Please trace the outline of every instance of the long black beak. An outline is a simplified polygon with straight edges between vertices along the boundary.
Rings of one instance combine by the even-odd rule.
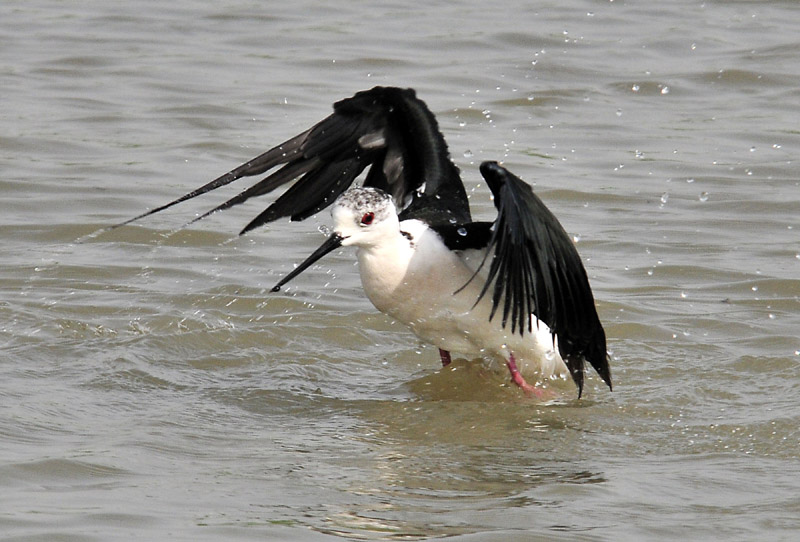
[[[320,247],[296,268],[272,288],[271,292],[278,292],[280,288],[324,256],[330,252],[341,246],[343,239],[339,234],[333,233]]]

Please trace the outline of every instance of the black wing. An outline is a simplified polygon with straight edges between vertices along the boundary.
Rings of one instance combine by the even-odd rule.
[[[414,90],[389,87],[375,87],[333,104],[335,112],[310,129],[269,150],[203,186],[172,201],[115,226],[122,226],[223,186],[244,177],[264,174],[275,167],[282,166],[239,194],[195,219],[199,220],[215,212],[230,208],[253,197],[266,194],[285,184],[297,179],[296,183],[243,229],[242,233],[285,216],[297,221],[307,218],[328,206],[347,189],[364,169],[370,166],[364,185],[383,189],[392,195],[404,218],[424,218],[443,223],[450,221],[466,222],[470,221],[468,200],[456,166],[450,160],[448,150],[435,118],[424,102],[416,98]]]
[[[484,162],[479,168],[494,196],[494,203],[498,210],[489,241],[487,255],[492,254],[487,280],[481,292],[479,300],[492,288],[492,319],[501,304],[504,328],[510,319],[512,332],[532,332],[531,314],[546,324],[557,337],[559,349],[581,394],[584,380],[584,362],[588,360],[608,386],[612,387],[604,329],[598,317],[588,278],[580,257],[570,238],[557,219],[533,192],[530,186],[495,162]]]

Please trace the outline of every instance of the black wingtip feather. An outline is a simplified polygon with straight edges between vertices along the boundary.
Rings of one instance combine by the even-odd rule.
[[[131,223],[226,185],[243,177],[259,175],[279,166],[284,166],[238,195],[199,217],[195,221],[239,204],[253,197],[266,194],[285,184],[307,176],[316,178],[320,184],[308,183],[301,197],[290,197],[256,217],[243,231],[249,231],[262,224],[283,216],[291,216],[293,220],[302,220],[331,204],[366,167],[371,167],[364,184],[383,189],[392,194],[407,218],[423,218],[431,223],[445,223],[452,218],[463,224],[470,221],[469,204],[458,170],[450,159],[448,149],[434,116],[425,103],[417,98],[414,89],[376,86],[334,104],[333,113],[306,131],[265,152],[201,187],[161,206],[114,226],[109,229]],[[354,169],[346,174],[347,179],[326,178],[325,169],[346,160]]]
[[[583,390],[585,361],[589,361],[610,389],[612,385],[604,330],[597,314],[593,296],[583,264],[570,238],[557,219],[534,193],[529,185],[495,162],[485,162],[480,165],[480,170],[495,197],[494,202],[498,212],[489,246],[494,252],[486,283],[480,293],[479,300],[488,292],[490,282],[494,281],[490,319],[494,317],[499,304],[503,299],[502,326],[506,326],[510,316],[512,333],[532,332],[530,314],[545,323],[557,337],[559,350],[581,395]]]

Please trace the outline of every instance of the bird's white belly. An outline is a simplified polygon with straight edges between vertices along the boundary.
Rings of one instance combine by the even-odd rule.
[[[491,309],[490,292],[475,306],[484,280],[479,276],[470,282],[473,273],[456,254],[446,249],[424,243],[424,237],[417,246],[406,254],[383,254],[363,249],[359,250],[359,268],[365,293],[376,308],[410,327],[415,334],[424,341],[448,351],[465,355],[507,360],[512,352],[521,372],[545,377],[564,374],[567,370],[545,323],[534,321],[533,333],[511,333],[510,326],[502,328],[502,306],[490,322],[489,317]]]

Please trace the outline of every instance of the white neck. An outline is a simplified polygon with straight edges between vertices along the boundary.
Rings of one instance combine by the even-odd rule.
[[[414,241],[402,234],[399,228],[395,234],[382,238],[380,243],[372,245],[358,247],[357,254],[362,284],[365,292],[370,300],[379,310],[392,314],[397,303],[403,301],[397,297],[397,289],[402,289],[408,277],[409,266],[414,253]],[[406,226],[409,221],[405,221],[400,227]]]

